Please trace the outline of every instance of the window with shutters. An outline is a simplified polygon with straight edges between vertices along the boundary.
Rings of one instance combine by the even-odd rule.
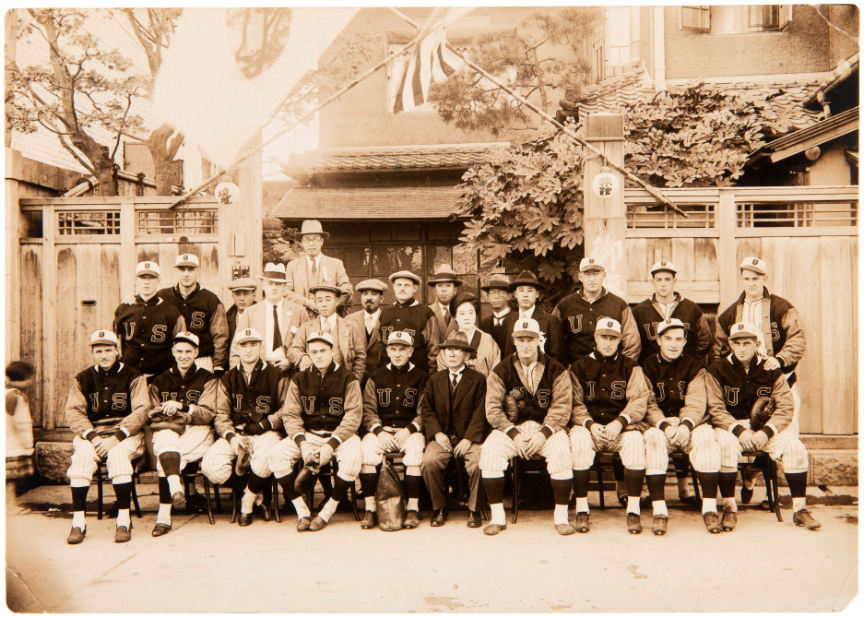
[[[705,32],[710,31],[710,22],[711,10],[709,6],[680,6],[681,28]]]
[[[774,32],[783,30],[792,22],[793,10],[793,5],[732,5],[694,6],[680,6],[680,20],[681,28],[694,31],[707,32],[715,35],[740,34],[759,32]]]

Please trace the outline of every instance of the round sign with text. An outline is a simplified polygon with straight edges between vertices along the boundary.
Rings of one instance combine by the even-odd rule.
[[[592,190],[598,197],[605,198],[615,196],[619,189],[619,181],[616,175],[608,171],[602,171],[594,177],[592,184]]]

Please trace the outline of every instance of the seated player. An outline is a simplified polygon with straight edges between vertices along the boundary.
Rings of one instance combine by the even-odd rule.
[[[262,491],[271,474],[268,453],[280,440],[280,412],[288,387],[288,379],[284,378],[278,366],[262,359],[262,336],[253,328],[245,328],[236,332],[234,343],[241,362],[220,377],[217,387],[214,426],[218,438],[202,457],[201,472],[214,484],[229,484],[238,493],[242,492],[239,526],[249,526],[253,519],[253,509],[263,503]],[[269,518],[269,511],[264,509],[263,516],[266,522]]]
[[[576,506],[576,529],[580,532],[588,532],[590,527],[587,496],[590,470],[597,452],[619,454],[624,468],[623,477],[627,493],[627,529],[633,535],[642,531],[640,515],[640,494],[645,472],[645,443],[638,424],[645,417],[649,392],[642,369],[619,349],[622,334],[621,325],[617,320],[608,317],[599,319],[594,330],[595,350],[571,365],[573,384],[573,407],[570,443],[573,459]]]
[[[808,452],[791,425],[794,412],[793,397],[781,367],[766,369],[766,359],[757,355],[759,330],[750,323],[738,322],[731,326],[728,340],[732,353],[710,364],[706,381],[709,412],[721,453],[721,465],[719,479],[720,493],[724,503],[721,525],[724,531],[732,531],[737,523],[737,506],[734,493],[739,458],[742,452],[763,451],[776,461],[780,461],[792,496],[794,523],[814,531],[821,526],[806,508],[806,481],[808,466]],[[774,412],[763,426],[754,431],[750,425],[750,412],[758,397],[771,397],[775,405]]]
[[[465,365],[472,349],[464,333],[454,332],[441,344],[447,368],[430,376],[420,400],[420,409],[424,432],[428,441],[423,458],[421,472],[431,498],[434,512],[431,523],[434,528],[444,525],[447,515],[447,488],[443,473],[452,457],[462,458],[469,478],[468,518],[467,526],[473,528],[479,527],[481,520],[478,510],[478,496],[480,484],[479,462],[482,443],[488,429],[485,417],[486,380],[482,374]]]
[[[111,330],[97,330],[90,335],[90,346],[95,364],[75,375],[66,403],[65,413],[73,435],[73,452],[67,475],[70,479],[73,507],[72,529],[67,539],[68,544],[80,544],[86,535],[85,512],[87,494],[94,474],[100,461],[105,461],[108,475],[113,485],[118,509],[114,541],[119,544],[131,540],[131,522],[129,510],[132,486],[133,460],[142,456],[144,452],[142,428],[147,418],[149,399],[146,380],[137,369],[119,360],[119,341]]]
[[[654,518],[652,530],[657,535],[665,534],[668,522],[664,491],[669,453],[685,453],[696,471],[702,491],[702,515],[707,530],[713,534],[721,531],[720,522],[716,507],[716,497],[720,464],[720,450],[706,412],[705,370],[701,358],[683,353],[688,343],[686,325],[676,317],[657,322],[656,331],[659,350],[645,359],[641,365],[653,393],[649,399],[645,423],[652,428],[644,432],[646,447],[646,481],[653,505]]]
[[[484,486],[491,508],[491,523],[484,528],[484,534],[495,535],[507,527],[503,505],[504,473],[512,458],[518,456],[524,459],[543,457],[546,461],[554,496],[554,525],[560,535],[571,535],[575,529],[569,524],[567,511],[573,475],[566,428],[572,408],[572,387],[567,369],[553,358],[541,352],[541,328],[535,319],[516,321],[512,335],[516,352],[504,358],[487,379],[486,415],[492,430],[482,446],[480,465]]]
[[[427,375],[409,360],[413,352],[413,338],[405,331],[394,331],[389,334],[385,350],[390,362],[374,371],[368,377],[363,393],[363,424],[367,431],[361,442],[362,452],[362,466],[360,472],[360,481],[364,496],[366,513],[361,523],[363,530],[376,527],[376,491],[378,479],[377,467],[381,465],[384,453],[395,452],[404,452],[403,463],[405,467],[405,487],[408,500],[406,517],[402,527],[415,529],[419,524],[419,500],[422,488],[421,466],[425,444],[418,407],[420,396],[426,383]]]
[[[282,420],[287,436],[270,453],[270,465],[277,480],[283,489],[286,501],[292,502],[298,514],[297,532],[321,530],[326,526],[341,501],[346,497],[349,486],[353,485],[360,470],[362,460],[360,439],[356,434],[362,420],[362,399],[359,382],[353,374],[333,361],[333,341],[329,333],[311,333],[308,337],[306,351],[312,362],[312,366],[292,376],[282,413]],[[302,457],[304,466],[317,470],[331,462],[335,454],[338,469],[331,497],[313,519],[304,497],[295,488],[296,473],[295,466],[297,459]]]
[[[168,533],[171,529],[172,500],[180,500],[184,495],[180,474],[187,464],[199,461],[214,441],[212,426],[216,401],[217,382],[212,372],[196,365],[199,340],[192,332],[181,332],[174,337],[172,351],[175,361],[175,366],[154,378],[150,385],[151,406],[149,416],[154,453],[156,457],[159,488],[159,508],[152,536],[157,537]]]

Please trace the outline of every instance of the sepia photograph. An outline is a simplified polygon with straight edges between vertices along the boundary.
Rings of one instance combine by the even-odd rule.
[[[859,259],[859,5],[849,4],[594,5],[590,4],[399,6],[344,2],[331,6],[20,7],[5,10],[4,284],[6,608],[14,613],[589,613],[848,612],[858,593]]]

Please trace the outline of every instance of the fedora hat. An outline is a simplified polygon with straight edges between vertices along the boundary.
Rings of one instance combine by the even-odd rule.
[[[428,286],[433,286],[439,283],[454,283],[456,287],[461,286],[462,282],[458,277],[458,276],[449,265],[441,265],[436,270],[432,278],[427,281]]]
[[[319,220],[303,220],[301,227],[300,235],[301,239],[304,235],[316,234],[321,236],[325,239],[329,237],[329,233],[324,231]]]
[[[447,340],[443,342],[440,346],[441,349],[455,348],[470,352],[474,350],[468,341],[466,335],[460,331],[455,331],[448,336]]]
[[[524,285],[532,286],[539,291],[543,291],[544,287],[539,281],[534,273],[528,270],[524,270],[510,283],[509,290],[513,291],[518,287]]]
[[[287,282],[287,278],[285,269],[285,265],[281,263],[276,264],[269,262],[265,265],[263,274],[259,277],[262,279],[285,283]]]
[[[506,291],[510,291],[510,279],[506,274],[500,273],[496,273],[490,275],[480,289],[486,291],[493,289],[501,289]]]

